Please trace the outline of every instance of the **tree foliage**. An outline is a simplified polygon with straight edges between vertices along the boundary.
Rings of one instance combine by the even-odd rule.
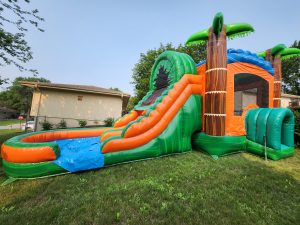
[[[292,57],[294,58],[287,59],[282,61],[282,79],[283,83],[282,87],[284,92],[290,94],[300,95],[300,57]],[[291,47],[298,48],[300,48],[300,41],[295,41],[292,45]]]
[[[8,78],[2,78],[0,74],[0,87],[2,84],[6,84],[8,82]]]
[[[33,89],[28,87],[21,86],[19,82],[22,81],[39,82],[43,82],[50,83],[50,81],[44,78],[32,77],[17,77],[12,83],[12,84],[7,90],[0,93],[0,105],[9,108],[17,110],[20,113],[26,113],[30,110],[32,97]]]
[[[115,87],[111,87],[108,89],[120,92],[122,92],[119,88]]]
[[[87,125],[87,121],[85,120],[78,120],[79,126],[81,127],[85,127]]]
[[[176,47],[169,43],[165,45],[161,44],[159,48],[155,49],[148,50],[147,52],[140,55],[140,60],[135,66],[133,70],[133,77],[132,75],[133,80],[132,84],[134,85],[135,96],[131,97],[127,109],[132,109],[134,105],[138,103],[142,98],[149,90],[149,79],[151,74],[151,70],[156,58],[163,52],[167,50],[171,50],[185,53],[189,55],[193,58],[196,63],[206,58],[206,48],[205,44],[188,46],[180,45]]]
[[[30,47],[25,39],[25,34],[28,30],[28,25],[34,27],[40,31],[45,31],[39,27],[39,22],[44,21],[43,17],[40,17],[37,9],[29,10],[25,10],[21,5],[25,3],[27,4],[30,3],[30,0],[0,0],[0,66],[10,65],[14,65],[21,71],[27,71],[28,69],[21,65],[32,59],[32,52]],[[0,85],[5,82],[6,79],[3,78],[3,74],[0,74]],[[38,71],[30,69],[29,71],[36,75]],[[10,27],[12,31],[8,31]]]
[[[114,118],[110,117],[106,118],[103,122],[104,122],[104,126],[107,127],[112,127],[115,120]]]

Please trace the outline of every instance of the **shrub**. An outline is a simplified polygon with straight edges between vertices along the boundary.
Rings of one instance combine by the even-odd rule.
[[[85,127],[87,125],[87,121],[85,120],[79,120],[78,122],[80,127]]]
[[[45,120],[40,124],[42,125],[42,129],[45,130],[51,130],[53,127],[53,123],[52,125],[49,121]]]
[[[20,135],[26,133],[24,132],[14,132],[16,133],[12,133],[4,134],[0,135],[0,146],[7,140],[15,136]],[[0,157],[1,159],[1,154]]]
[[[105,127],[112,127],[114,122],[114,118],[109,117],[107,118],[103,121],[104,123]]]
[[[300,146],[300,112],[295,110],[294,112],[295,118],[295,144],[296,146]]]
[[[15,136],[20,135],[26,133],[24,132],[15,132],[13,133],[1,134],[0,137],[0,146],[7,140]],[[0,155],[0,172],[1,170],[1,159],[2,157],[0,153]],[[0,148],[0,152],[1,154],[1,150]]]
[[[67,128],[67,124],[65,120],[63,119],[57,124],[57,128],[58,128],[62,129]]]

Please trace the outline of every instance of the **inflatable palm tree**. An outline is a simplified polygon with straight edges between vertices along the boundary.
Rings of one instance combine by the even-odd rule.
[[[269,61],[272,65],[274,69],[274,88],[273,107],[277,108],[281,106],[281,80],[282,74],[281,67],[282,69],[281,61],[287,59],[292,58],[290,57],[300,56],[300,49],[296,48],[288,48],[283,44],[278,44],[272,48],[262,52],[258,53],[257,55],[262,57]]]
[[[205,98],[205,102],[210,103],[205,105],[204,114],[204,129],[206,134],[217,136],[225,136],[226,103],[226,93],[227,71],[227,48],[226,37],[233,38],[246,35],[254,31],[251,25],[244,23],[229,24],[225,25],[223,22],[223,13],[217,13],[214,18],[212,25],[209,29],[203,30],[190,36],[186,43],[188,45],[199,44],[207,41],[206,79],[205,85],[206,89]]]
[[[211,28],[200,31],[193,34],[189,37],[186,43],[188,45],[196,44],[200,44],[204,43],[209,40],[209,34],[211,29],[214,34],[218,35],[220,34],[223,28],[227,37],[230,39],[233,39],[237,37],[241,37],[245,36],[254,31],[253,27],[250,24],[246,23],[223,24],[223,14],[220,12],[215,15],[212,26]]]

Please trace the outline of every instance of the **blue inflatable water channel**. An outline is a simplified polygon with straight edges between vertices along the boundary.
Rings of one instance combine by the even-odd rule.
[[[101,144],[98,137],[91,137],[87,138],[82,138],[72,139],[60,140],[54,141],[59,145],[61,153],[59,157],[53,162],[66,170],[71,172],[75,172],[100,168],[104,166],[104,157],[100,150]]]

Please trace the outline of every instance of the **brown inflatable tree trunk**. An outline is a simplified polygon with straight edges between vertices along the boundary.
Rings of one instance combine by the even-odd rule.
[[[209,135],[220,136],[224,136],[225,134],[226,105],[226,92],[227,70],[227,52],[226,33],[226,29],[225,24],[222,28],[221,32],[217,36],[210,27],[207,48],[207,57],[206,68],[207,68],[205,77],[206,77],[205,85],[206,89],[205,98],[205,111],[204,115],[205,129],[205,133]]]
[[[275,57],[271,55],[270,50],[267,50],[266,53],[266,60],[268,60],[272,65],[274,69],[274,89],[273,106],[274,108],[278,108],[281,107],[281,78],[282,74],[281,67],[281,60],[280,55],[275,56]]]
[[[207,46],[207,53],[205,81],[205,86],[206,92],[204,98],[204,132],[209,135],[218,136],[225,136],[226,106],[226,94],[227,72],[227,47],[226,36],[233,38],[240,36],[243,36],[254,31],[253,27],[249,24],[243,23],[225,25],[223,22],[223,14],[220,12],[215,15],[212,25],[208,30],[206,29],[193,34],[189,38],[186,43],[187,45],[200,44],[204,41],[208,41]]]

